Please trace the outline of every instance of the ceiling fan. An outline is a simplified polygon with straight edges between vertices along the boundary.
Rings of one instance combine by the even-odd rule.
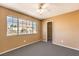
[[[45,10],[47,5],[44,3],[40,3],[38,7],[38,11],[40,14],[41,15]]]

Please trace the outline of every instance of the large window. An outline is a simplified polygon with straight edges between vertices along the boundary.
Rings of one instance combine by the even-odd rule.
[[[20,35],[29,34],[33,34],[37,33],[37,26],[36,22],[30,20],[26,20],[24,19],[18,18],[11,16],[7,16],[7,34],[8,36],[13,35]]]

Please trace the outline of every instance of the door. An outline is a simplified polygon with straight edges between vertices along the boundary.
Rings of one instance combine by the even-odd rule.
[[[52,44],[52,22],[48,22],[47,25],[47,42],[51,42]]]

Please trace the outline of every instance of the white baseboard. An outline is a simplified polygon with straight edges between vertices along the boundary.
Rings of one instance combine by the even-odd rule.
[[[48,41],[44,39],[41,41],[46,42]]]
[[[68,46],[60,44],[57,44],[53,42],[53,44],[64,47],[75,50],[79,51],[79,49],[77,48],[75,48]]]
[[[0,53],[0,55],[1,55],[8,52],[12,51],[16,49],[18,49],[25,46],[35,43],[41,41],[39,40],[37,41],[36,41],[23,45],[19,46],[15,48],[10,49]]]

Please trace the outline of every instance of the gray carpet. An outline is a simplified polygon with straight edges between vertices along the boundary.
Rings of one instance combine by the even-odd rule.
[[[79,51],[74,50],[67,48],[55,45],[54,45],[50,43],[41,42],[37,42],[37,43],[32,44],[22,48],[14,50],[14,51],[9,52],[2,55],[0,56],[79,56]]]

